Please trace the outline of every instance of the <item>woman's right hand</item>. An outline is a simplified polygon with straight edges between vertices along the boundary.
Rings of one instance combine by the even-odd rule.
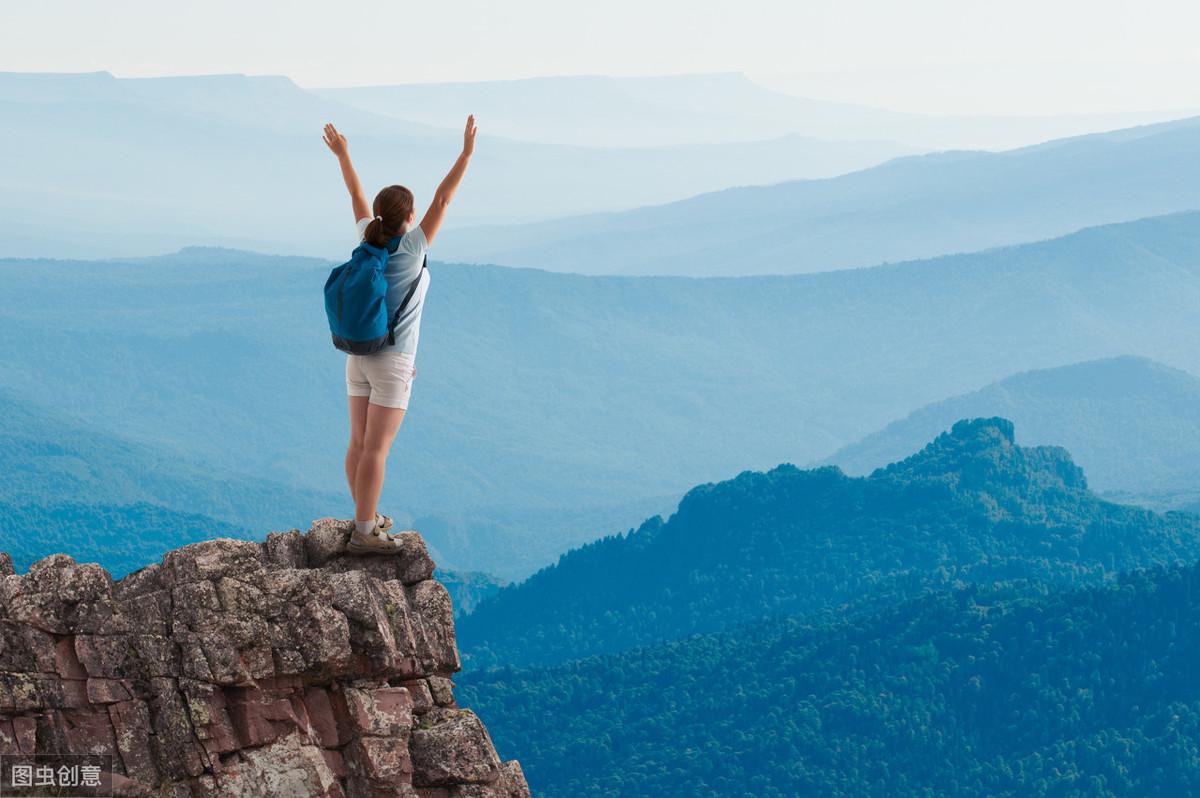
[[[428,210],[420,223],[420,227],[424,234],[427,244],[431,245],[441,225],[446,209],[455,193],[467,169],[473,153],[477,129],[475,123],[474,116],[470,115],[467,120],[464,132],[462,153],[456,160],[450,171],[438,186]]]
[[[475,140],[477,129],[473,115],[469,115],[465,126],[464,135],[463,154],[469,156],[473,154]]]

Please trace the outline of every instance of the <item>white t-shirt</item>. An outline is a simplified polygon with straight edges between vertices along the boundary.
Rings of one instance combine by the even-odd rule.
[[[421,316],[430,277],[428,269],[421,270],[428,244],[423,231],[418,224],[404,233],[395,252],[390,255],[384,274],[388,282],[388,287],[386,300],[389,319],[393,317],[414,279],[421,273],[420,282],[404,313],[400,318],[395,328],[395,344],[385,346],[379,351],[397,351],[415,354],[417,349]],[[363,217],[355,223],[360,244],[363,240],[364,232],[371,219]]]

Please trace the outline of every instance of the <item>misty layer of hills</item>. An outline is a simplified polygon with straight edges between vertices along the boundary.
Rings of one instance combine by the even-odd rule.
[[[423,206],[461,148],[461,125],[472,108],[464,106],[443,128],[394,117],[388,107],[359,109],[300,88],[284,77],[230,75],[121,80],[107,73],[56,75],[0,73],[0,133],[6,142],[0,156],[0,256],[94,257],[157,254],[193,244],[233,246],[275,253],[330,255],[341,252],[342,221],[350,212],[337,165],[321,141],[322,125],[332,120],[346,136],[368,193],[394,182],[410,186]],[[822,140],[784,130],[741,139],[635,147],[598,147],[504,137],[479,114],[482,135],[466,189],[456,199],[450,224],[520,221],[664,202],[733,185],[763,184],[789,178],[832,176],[872,165],[921,149],[884,140]],[[761,91],[749,83],[743,92]]]
[[[850,474],[863,475],[896,461],[960,418],[1002,416],[1015,422],[1021,442],[1028,445],[1057,443],[1067,448],[1088,475],[1090,488],[1107,496],[1145,504],[1178,507],[1200,499],[1200,378],[1141,358],[1123,357],[1021,373],[969,393],[925,406],[825,459]]]
[[[483,133],[467,189],[457,197],[450,227],[526,223],[581,214],[639,209],[733,187],[845,175],[913,153],[952,148],[1003,148],[1166,119],[1163,114],[1033,118],[923,116],[792,97],[735,74],[620,79],[577,77],[505,82],[307,90],[280,76],[223,75],[127,79],[101,72],[81,74],[0,73],[0,132],[8,143],[0,155],[0,256],[98,257],[158,254],[187,245],[218,245],[289,254],[334,255],[347,208],[336,166],[320,141],[321,125],[333,120],[347,135],[368,192],[399,181],[426,202],[456,154],[466,113],[477,113]],[[1038,209],[1016,218],[974,219],[971,233],[932,240],[933,249],[908,246],[879,203],[898,202],[929,217],[939,211],[934,190],[989,176],[988,165],[955,172],[953,157],[919,173],[871,173],[864,182],[815,189],[832,220],[802,219],[810,187],[783,203],[805,228],[781,240],[777,214],[755,194],[734,194],[734,205],[710,212],[704,197],[678,211],[646,209],[644,222],[570,220],[565,227],[504,229],[463,232],[453,258],[604,273],[759,273],[804,271],[875,260],[922,256],[1020,240],[1020,235],[985,235],[988,224],[1044,236],[1068,231],[1062,224],[1032,224]],[[874,247],[860,242],[858,256],[828,258],[816,240],[839,232],[853,211],[863,225],[881,213]],[[1081,207],[1072,218],[1075,227],[1179,209],[1177,202],[1151,208],[1134,197],[1122,204],[1115,195],[1108,207]],[[764,246],[746,250],[752,264],[718,266],[714,243],[746,242],[753,234]],[[1026,173],[1076,159],[1068,152],[1057,160],[1018,167],[1009,159],[989,168]],[[578,224],[593,234],[587,252],[565,246]],[[678,249],[686,262],[662,263],[663,248]],[[603,240],[610,234],[634,237],[622,249]],[[768,253],[782,256],[779,265],[758,263]],[[1130,190],[1116,178],[1105,187],[1113,192]],[[797,243],[804,243],[805,257],[794,263]]]
[[[1200,208],[1200,119],[1185,120],[1067,139],[1005,152],[946,152],[898,159],[873,168],[829,179],[782,182],[769,186],[732,188],[659,206],[516,225],[460,229],[445,236],[444,250],[449,258],[592,274],[739,275],[803,273],[864,266],[1013,244],[1063,235],[1082,227]]]
[[[1200,214],[1182,214],[1080,232],[1052,241],[977,254],[820,275],[730,279],[595,277],[434,262],[413,403],[393,456],[384,507],[426,530],[446,566],[518,578],[569,548],[666,509],[687,487],[751,467],[821,459],[919,408],[1023,371],[1123,355],[1140,355],[1178,369],[1200,372],[1200,330],[1193,322],[1200,299]],[[312,259],[269,257],[224,250],[188,250],[172,256],[113,262],[5,261],[0,267],[21,289],[22,302],[0,306],[0,348],[7,364],[0,386],[15,401],[68,416],[85,426],[226,474],[247,474],[295,490],[340,495],[346,429],[342,358],[329,344],[317,295],[331,264]],[[305,526],[312,517],[281,501],[273,527]],[[1121,489],[1146,495],[1158,487],[1132,473]],[[320,514],[346,512],[340,504]]]
[[[1093,131],[1127,127],[1174,118],[1170,113],[1131,113],[1029,117],[962,115],[924,115],[798,97],[766,88],[740,73],[624,78],[600,76],[544,77],[516,80],[371,86],[313,90],[316,94],[373,112],[442,127],[456,124],[462,108],[470,108],[502,135],[529,141],[597,147],[660,147],[721,141],[748,141],[793,135],[840,141],[888,139],[921,149],[1005,149]]]

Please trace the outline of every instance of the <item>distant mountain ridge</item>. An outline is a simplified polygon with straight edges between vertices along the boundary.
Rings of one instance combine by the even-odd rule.
[[[822,180],[780,182],[776,185],[728,189],[671,203],[615,213],[585,215],[528,224],[459,229],[446,236],[444,250],[451,258],[590,274],[728,276],[804,273],[854,268],[1024,243],[1063,235],[1087,227],[1200,208],[1200,117],[1121,131],[1084,136],[1001,153],[953,152],[901,158],[866,170]]]
[[[691,490],[668,521],[652,518],[635,532],[606,538],[570,552],[518,585],[503,588],[460,622],[459,639],[467,661],[477,668],[546,665],[721,629],[743,622],[790,615],[815,618],[844,617],[849,609],[884,606],[931,589],[1017,580],[1055,588],[1098,583],[1131,568],[1190,562],[1200,556],[1200,516],[1164,515],[1103,502],[1088,491],[1085,476],[1061,447],[1016,447],[1012,423],[999,418],[959,422],[917,453],[866,478],[851,478],[830,467],[809,471],[786,466]]]
[[[1023,371],[1131,354],[1200,374],[1200,214],[1186,213],[1087,230],[1047,242],[954,257],[818,275],[728,279],[597,277],[443,263],[436,251],[413,403],[391,463],[385,505],[397,517],[409,512],[448,567],[522,578],[570,548],[668,511],[687,488],[745,470],[819,460],[919,408]],[[345,412],[340,360],[330,345],[317,296],[331,263],[216,249],[135,261],[0,261],[0,273],[21,286],[23,301],[0,306],[0,389],[38,413],[72,417],[81,426],[209,464],[213,473],[248,472],[301,491],[341,491]],[[83,326],[60,346],[63,313]]]
[[[454,123],[460,110],[468,107],[504,135],[527,140],[595,146],[661,146],[718,141],[749,141],[793,134],[835,141],[888,139],[919,149],[1004,149],[1087,132],[1159,121],[1169,116],[1159,113],[1068,115],[1057,117],[1011,117],[968,115],[924,115],[846,103],[803,98],[771,89],[737,72],[638,77],[556,76],[511,80],[410,84],[314,89],[314,93],[360,108],[443,126]]]
[[[410,186],[423,208],[461,147],[461,125],[472,108],[462,107],[443,129],[352,106],[308,91],[281,76],[221,75],[126,79],[105,73],[53,75],[0,72],[0,132],[10,143],[0,157],[0,256],[103,257],[159,254],[190,244],[233,246],[267,252],[331,255],[352,244],[348,201],[335,162],[319,139],[322,126],[331,120],[346,134],[367,194],[395,181]],[[680,147],[600,148],[522,141],[501,137],[480,118],[484,133],[465,189],[457,198],[447,225],[526,221],[570,213],[618,209],[671,200],[732,185],[762,184],[786,177],[829,176],[921,150],[888,142],[827,142],[792,135],[760,136],[754,143],[711,141]]]
[[[1014,421],[1024,444],[1062,443],[1086,471],[1092,488],[1102,493],[1154,503],[1177,504],[1200,495],[1200,378],[1144,358],[1120,357],[1016,374],[971,393],[928,405],[820,461],[824,464],[836,464],[850,474],[864,474],[898,460],[925,440],[964,417],[1001,415]]]

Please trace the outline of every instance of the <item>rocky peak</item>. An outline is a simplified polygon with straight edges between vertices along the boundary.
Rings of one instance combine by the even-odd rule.
[[[871,477],[936,478],[949,480],[960,489],[968,491],[984,490],[992,492],[1009,488],[1021,494],[1068,490],[1086,491],[1087,483],[1083,471],[1073,461],[1065,448],[1048,446],[1024,447],[1016,445],[1013,421],[995,417],[959,421],[947,432],[941,434],[921,451],[905,460],[876,471]]]
[[[111,781],[116,795],[203,798],[400,796],[406,798],[516,798],[530,795],[518,761],[501,762],[479,717],[454,702],[452,675],[460,669],[449,594],[432,576],[434,565],[419,534],[402,533],[403,551],[395,556],[355,557],[344,552],[353,523],[322,518],[307,532],[271,533],[263,543],[219,538],[169,552],[161,561],[115,582],[103,568],[56,554],[34,564],[26,574],[15,575],[8,555],[0,555],[0,755],[83,754],[112,756]]]

